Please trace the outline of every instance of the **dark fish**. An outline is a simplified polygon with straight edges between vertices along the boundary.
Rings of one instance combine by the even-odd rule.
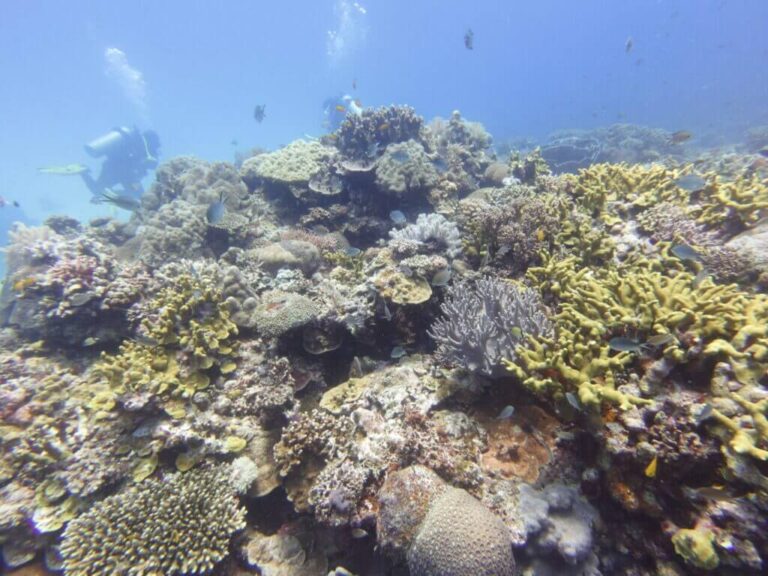
[[[634,340],[623,337],[613,337],[608,343],[610,348],[615,351],[622,352],[639,352],[642,348],[642,344]]]
[[[397,359],[401,358],[407,354],[406,350],[401,346],[395,346],[392,350],[389,356],[393,359]]]
[[[672,246],[671,253],[678,258],[684,261],[688,261],[701,262],[701,255],[694,249],[690,246],[685,244],[677,244]]]
[[[383,310],[384,316],[387,321],[391,321],[393,317],[393,316],[385,300],[382,300],[383,306]]]
[[[683,130],[673,132],[670,136],[670,143],[675,144],[680,144],[687,141],[692,137],[692,133],[684,130]]]
[[[364,376],[362,364],[359,357],[355,356],[352,361],[350,368],[349,375],[350,378],[360,378]]]
[[[451,279],[452,273],[449,268],[445,268],[435,273],[431,281],[431,285],[437,287],[442,286],[446,286]]]
[[[391,158],[397,162],[402,163],[407,162],[410,158],[409,153],[402,149],[396,151],[391,154]]]
[[[713,415],[714,409],[711,404],[707,403],[703,407],[698,413],[695,417],[695,422],[697,426],[701,424],[708,419]]]
[[[402,224],[407,221],[406,217],[402,211],[398,210],[394,210],[389,213],[390,220],[396,224]]]
[[[509,420],[513,415],[515,411],[515,407],[511,405],[507,405],[499,414],[496,418],[498,420]]]
[[[632,49],[634,44],[632,36],[628,37],[625,43],[625,53],[629,53]]]
[[[361,254],[362,250],[356,247],[350,246],[344,249],[345,256],[346,255],[351,257],[355,257]]]
[[[471,28],[468,28],[464,36],[464,42],[465,48],[469,50],[473,50],[474,34]]]
[[[19,207],[19,203],[16,201],[9,201],[4,198],[0,195],[0,207],[5,207],[3,206],[11,205],[15,207]]]
[[[353,79],[352,84],[353,91],[354,90],[356,90],[357,86],[357,84],[356,79]]]
[[[703,189],[707,183],[705,179],[700,176],[694,174],[690,174],[677,178],[674,183],[679,187],[685,190],[693,192]]]
[[[766,147],[761,148],[757,153],[762,156],[764,157],[768,157],[768,146],[764,146]]]
[[[238,140],[234,139],[229,143],[233,146],[238,146]]]
[[[265,109],[266,105],[262,104],[263,105],[256,105],[254,109],[254,119],[260,124],[266,117],[265,113]]]
[[[368,537],[368,532],[360,528],[353,528],[351,532],[352,537],[356,539],[360,539]]]

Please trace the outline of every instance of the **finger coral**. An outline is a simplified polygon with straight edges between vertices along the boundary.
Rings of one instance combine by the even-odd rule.
[[[228,544],[232,535],[245,527],[244,511],[239,505],[225,473],[217,468],[174,475],[165,481],[154,480],[111,496],[96,504],[87,512],[69,523],[64,533],[61,549],[66,576],[93,576],[107,574],[124,574],[128,576],[192,574],[209,573],[228,553]]]

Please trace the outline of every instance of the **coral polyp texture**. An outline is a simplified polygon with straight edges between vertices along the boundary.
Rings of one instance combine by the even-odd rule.
[[[165,481],[152,481],[109,497],[93,506],[89,511],[70,522],[64,532],[61,550],[65,575],[82,576],[108,574],[146,575],[207,574],[227,555],[229,542],[233,534],[245,527],[244,511],[239,505],[226,475],[219,469],[175,475]]]
[[[348,97],[329,121],[341,121],[333,133],[239,154],[235,164],[180,156],[158,166],[154,180],[126,218],[101,217],[84,224],[60,214],[37,226],[14,225],[5,254],[7,275],[0,291],[0,543],[5,569],[64,571],[68,575],[248,574],[310,576],[591,575],[762,575],[768,565],[768,171],[765,129],[754,129],[742,147],[705,149],[677,142],[687,135],[627,124],[553,134],[547,141],[495,141],[482,125],[456,111],[427,123],[409,106],[366,108]]]

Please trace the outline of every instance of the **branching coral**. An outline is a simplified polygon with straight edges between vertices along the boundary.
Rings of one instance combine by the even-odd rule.
[[[485,278],[476,282],[474,286],[466,282],[458,283],[450,287],[445,300],[441,307],[444,316],[433,325],[430,334],[438,343],[436,355],[439,360],[465,367],[470,370],[489,375],[497,374],[504,358],[514,358],[518,347],[528,336],[547,337],[551,332],[551,326],[539,297],[535,291],[519,287],[490,278]]]
[[[93,506],[88,512],[70,522],[64,533],[61,549],[66,576],[84,576],[119,573],[134,576],[157,574],[166,575],[207,573],[228,554],[228,544],[232,534],[245,527],[244,512],[238,504],[226,473],[218,468],[172,475],[167,481],[152,480],[109,497]]]

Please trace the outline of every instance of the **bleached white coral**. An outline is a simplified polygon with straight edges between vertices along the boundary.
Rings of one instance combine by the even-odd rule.
[[[460,233],[456,224],[448,220],[440,214],[419,214],[415,224],[411,224],[400,230],[391,230],[389,234],[391,239],[390,244],[400,242],[410,243],[415,242],[425,246],[431,243],[436,243],[439,247],[444,249],[449,258],[455,258],[460,255],[462,247]]]

